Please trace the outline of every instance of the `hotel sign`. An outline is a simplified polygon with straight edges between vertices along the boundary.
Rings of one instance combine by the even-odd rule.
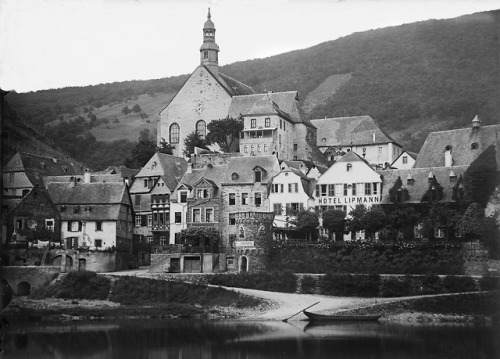
[[[376,204],[380,203],[380,196],[362,196],[356,197],[323,197],[317,199],[318,204],[330,205],[331,204],[343,205],[348,204]]]
[[[235,241],[235,247],[254,247],[254,241]]]

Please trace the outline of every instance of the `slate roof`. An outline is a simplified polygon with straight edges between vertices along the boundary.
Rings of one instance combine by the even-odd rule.
[[[443,167],[421,168],[402,169],[380,170],[375,171],[382,176],[382,197],[381,204],[390,204],[389,190],[393,187],[398,177],[400,177],[403,185],[408,191],[410,199],[403,203],[422,203],[421,200],[426,193],[429,187],[429,175],[432,171],[432,174],[443,188],[443,199],[439,202],[448,202],[452,201],[452,189],[456,184],[460,178],[465,172],[468,166],[457,166],[453,167]],[[450,174],[456,175],[456,182],[450,181]],[[407,184],[408,177],[413,178],[413,184]]]
[[[453,166],[470,165],[485,149],[499,140],[496,136],[500,134],[500,124],[495,125],[482,126],[475,130],[472,127],[468,128],[433,132],[428,135],[421,149],[414,165],[414,168],[427,167],[435,166],[436,167],[445,165],[445,158],[444,154],[447,146],[451,146],[451,153],[453,161]],[[478,143],[478,149],[471,149],[473,143]]]
[[[55,182],[47,184],[47,190],[54,204],[59,207],[62,220],[97,220],[116,220],[119,215],[120,209],[122,205],[131,205],[130,199],[127,192],[127,186],[123,183],[77,183],[73,186],[70,182],[65,183],[61,182]]]
[[[138,169],[131,169],[125,166],[108,166],[105,170],[96,172],[96,173],[101,174],[99,173],[106,174],[117,174],[121,176],[122,178],[131,179],[135,178],[135,176],[141,171]]]
[[[254,94],[256,92],[251,87],[245,84],[226,75],[219,72],[218,80],[220,81],[226,90],[231,96],[246,95]]]
[[[322,147],[360,145],[372,145],[386,143],[397,143],[387,134],[381,130],[373,118],[368,115],[363,116],[345,117],[334,118],[316,119],[311,120],[312,124],[317,127],[317,146]]]
[[[255,94],[243,96],[233,96],[228,113],[229,117],[237,118],[243,115],[249,114],[252,110],[257,102],[264,100],[268,100],[276,104],[282,114],[286,114],[292,123],[303,123],[310,127],[314,127],[304,114],[299,102],[298,91],[289,91],[287,92],[282,92],[259,94]]]
[[[56,158],[42,156],[20,152],[15,154],[3,169],[3,172],[25,172],[28,178],[33,185],[38,184],[43,185],[43,176],[49,176],[72,175],[83,173],[83,169],[79,168],[68,161]]]
[[[136,176],[136,181],[132,184],[131,191],[133,193],[146,191],[141,182],[142,178],[157,177],[161,177],[170,191],[173,191],[177,186],[182,177],[186,171],[188,165],[185,159],[179,157],[157,152],[152,157]],[[155,166],[152,165],[156,162]]]
[[[176,193],[178,188],[184,185],[190,189],[192,189],[195,184],[203,178],[204,178],[210,183],[220,189],[221,181],[225,174],[228,166],[226,163],[222,165],[210,165],[205,167],[201,169],[193,169],[192,172],[186,172],[179,182],[178,186],[172,197],[175,201],[177,197]]]
[[[254,168],[259,167],[266,171],[263,178],[262,183],[269,182],[273,176],[279,172],[280,168],[278,160],[275,156],[251,156],[249,157],[236,157],[232,158],[228,165],[227,170],[222,180],[222,184],[239,184],[254,183]],[[238,179],[233,180],[232,177],[233,172],[238,175]]]

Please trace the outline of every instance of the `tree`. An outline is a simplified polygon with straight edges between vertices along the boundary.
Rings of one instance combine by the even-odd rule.
[[[361,220],[361,224],[365,231],[368,238],[373,239],[375,233],[381,229],[386,226],[387,221],[385,213],[379,208],[373,206],[370,210],[366,211],[366,213],[362,216]]]
[[[161,153],[171,155],[173,155],[174,145],[172,145],[166,142],[167,141],[163,138],[162,138],[158,147],[158,152]]]
[[[217,229],[210,227],[190,227],[181,231],[178,236],[180,243],[188,246],[203,247],[210,247],[212,252],[216,252],[219,247],[221,238],[220,233]]]
[[[132,112],[137,113],[141,113],[142,109],[139,104],[135,104],[132,108]]]
[[[498,173],[496,169],[496,157],[495,146],[491,145],[473,162],[471,164],[464,174],[463,178],[465,190],[465,196],[469,203],[478,203],[485,208],[490,196],[500,181]]]
[[[219,145],[221,151],[228,153],[236,146],[239,140],[239,136],[244,127],[242,119],[234,119],[228,116],[228,117],[210,122],[207,127],[209,131],[207,138],[208,143],[215,143]]]
[[[184,140],[184,147],[183,154],[185,157],[189,157],[194,153],[195,147],[196,147],[208,150],[208,142],[200,137],[196,131],[194,131],[189,134],[188,134]]]
[[[131,154],[132,156],[124,161],[124,166],[131,168],[139,168],[144,166],[155,153],[157,148],[154,140],[150,138],[150,133],[149,129],[145,129],[140,132],[140,134],[137,145],[132,149]]]
[[[306,239],[312,239],[316,237],[316,232],[319,225],[319,220],[318,215],[314,212],[307,210],[301,210],[297,215],[295,219],[291,223],[295,225],[298,230],[306,234]]]
[[[344,212],[339,210],[328,210],[323,212],[322,216],[323,222],[323,227],[327,229],[331,233],[335,233],[335,238],[342,238],[339,240],[342,240],[345,229],[345,218],[346,216]]]
[[[363,226],[362,225],[361,219],[366,212],[367,211],[366,207],[362,204],[358,204],[349,214],[350,217],[349,217],[346,223],[346,230],[349,232],[355,232],[364,230]]]
[[[121,111],[124,115],[126,115],[130,113],[131,111],[128,106],[124,106]]]

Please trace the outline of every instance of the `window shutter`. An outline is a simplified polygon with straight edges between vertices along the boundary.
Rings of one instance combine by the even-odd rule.
[[[82,223],[80,220],[78,223],[78,230],[79,232],[82,231]]]
[[[147,215],[141,215],[141,226],[147,226]]]
[[[71,221],[68,221],[67,224],[67,230],[68,232],[71,231]]]

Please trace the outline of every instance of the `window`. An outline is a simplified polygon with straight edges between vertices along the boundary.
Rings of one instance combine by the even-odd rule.
[[[24,227],[24,219],[16,219],[16,229],[24,229],[25,225]]]
[[[234,213],[230,213],[229,216],[229,225],[234,225],[236,224],[235,215]]]
[[[206,208],[205,211],[205,222],[209,223],[214,222],[214,209],[212,208]]]
[[[327,190],[328,186],[326,184],[322,185],[324,184],[320,185],[321,193],[320,195],[323,196],[327,196]]]
[[[96,221],[96,231],[102,231],[103,229],[103,222],[101,221]],[[136,223],[137,221],[137,215],[136,217]]]
[[[267,152],[268,151],[267,146],[267,144],[264,144],[264,152]]]
[[[174,222],[177,223],[181,223],[182,221],[182,213],[180,212],[175,212],[174,215]]]
[[[443,230],[439,228],[435,228],[434,231],[434,237],[437,238],[444,238],[444,234]]]
[[[343,192],[343,184],[335,184],[335,194],[340,197]]]
[[[270,127],[270,118],[265,118],[265,127]]]
[[[346,166],[346,171],[349,172],[350,172],[352,168],[352,164],[348,163]]]
[[[201,209],[199,208],[194,208],[192,211],[192,222],[201,222]]]
[[[281,203],[274,203],[273,206],[273,210],[276,216],[277,215],[281,215],[282,213],[282,207]]]
[[[248,147],[246,144],[244,147],[244,153],[248,153]]]
[[[239,176],[237,173],[232,173],[231,178],[233,180],[238,180]]]
[[[149,187],[148,186],[148,179],[144,179],[143,182],[145,188]]]
[[[296,151],[298,150],[298,145],[296,144],[293,145],[293,150]]]
[[[344,196],[348,196],[348,185],[349,184],[345,183],[343,185],[343,194]]]
[[[170,142],[171,144],[178,143],[179,143],[180,128],[178,124],[177,123],[173,123],[170,127],[169,136]]]
[[[281,133],[279,136],[279,143],[281,146]]]
[[[209,190],[207,189],[198,189],[197,192],[197,198],[208,198],[209,196]]]
[[[148,243],[153,243],[153,236],[147,236],[147,239]]]
[[[181,191],[180,194],[180,203],[186,203],[187,201],[187,191]]]
[[[373,195],[377,195],[378,193],[378,183],[373,183],[372,186],[373,184],[372,193]]]
[[[260,207],[262,202],[261,194],[262,193],[258,192],[256,194],[255,192],[254,199],[255,205],[256,207]]]
[[[381,154],[382,152],[382,148],[380,145],[378,148],[378,153]]]
[[[166,236],[160,236],[160,243],[162,246],[166,246],[168,244]]]
[[[147,226],[150,226],[148,227],[152,226],[152,214],[148,214],[147,217]]]
[[[45,212],[45,206],[42,202],[40,205],[39,203],[39,211],[43,212],[44,210]]]
[[[259,144],[257,144],[257,151],[260,152],[261,152],[261,145]]]
[[[141,195],[135,195],[135,205],[140,205],[141,203]]]
[[[54,231],[54,220],[52,219],[45,219],[45,227],[47,230]]]
[[[67,230],[70,232],[77,232],[81,231],[82,225],[83,224],[79,221],[68,221],[68,225]]]
[[[298,191],[298,184],[296,183],[289,183],[288,186],[288,192],[291,193],[297,193]]]
[[[254,145],[251,145],[251,153],[254,153]]]
[[[9,182],[10,184],[14,183],[15,173],[10,173],[9,176]]]
[[[251,119],[251,128],[256,128],[256,119]]]
[[[95,239],[94,244],[95,247],[97,248],[101,248],[102,246],[102,239]]]
[[[255,175],[255,181],[253,182],[261,182],[262,180],[262,173],[259,169],[255,169],[254,173]]]
[[[414,238],[422,238],[422,234],[421,232],[423,227],[420,223],[415,226],[414,227]]]
[[[204,54],[204,59],[207,59],[208,57],[208,51],[204,51],[203,56]],[[208,36],[211,34],[207,33]]]
[[[316,185],[316,187],[315,196],[318,197],[320,196],[320,185]]]
[[[408,157],[407,156],[403,156],[402,158],[402,162],[403,164],[407,164],[408,162]]]
[[[352,186],[352,196],[356,196],[357,191],[356,188],[356,183],[353,183]]]
[[[235,201],[236,196],[235,193],[230,193],[229,196],[229,205],[234,205],[236,204]]]
[[[365,183],[365,195],[371,195],[371,183]]]
[[[472,143],[471,146],[471,150],[475,150],[479,148],[479,147],[478,143]]]
[[[242,193],[241,198],[241,204],[244,205],[250,204],[248,202],[248,193]]]
[[[205,121],[201,120],[199,120],[196,124],[196,131],[198,135],[201,139],[205,139],[206,137],[206,125]]]
[[[335,196],[335,186],[333,184],[329,184],[328,187],[328,196],[332,197]]]
[[[135,225],[136,227],[140,227],[141,225],[141,217],[140,215],[136,215],[135,218]]]

